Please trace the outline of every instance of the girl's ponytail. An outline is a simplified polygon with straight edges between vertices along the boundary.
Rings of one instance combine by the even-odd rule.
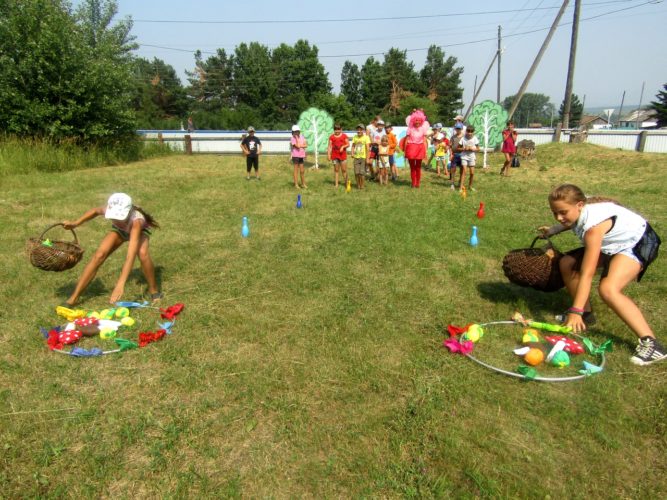
[[[139,206],[133,205],[133,208],[138,211],[143,215],[146,220],[148,226],[151,227],[156,228],[160,228],[160,226],[158,222],[154,219],[152,215],[151,215]]]

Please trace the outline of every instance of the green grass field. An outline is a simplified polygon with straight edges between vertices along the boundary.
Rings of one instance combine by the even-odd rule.
[[[302,192],[304,208],[298,210],[287,157],[263,157],[263,181],[247,181],[241,157],[175,156],[119,166],[76,171],[2,176],[0,202],[2,308],[0,312],[0,497],[172,497],[381,497],[660,498],[667,495],[667,362],[642,369],[628,362],[636,341],[632,333],[593,295],[599,322],[589,335],[596,342],[614,340],[604,373],[581,381],[559,384],[524,382],[494,373],[442,348],[446,325],[507,319],[516,308],[532,318],[548,321],[571,304],[564,291],[548,294],[512,286],[502,274],[501,259],[510,249],[528,246],[538,225],[553,222],[545,197],[552,187],[565,181],[578,183],[588,193],[612,196],[646,216],[659,234],[667,237],[666,156],[622,152],[585,145],[544,145],[509,178],[499,177],[500,156],[491,156],[491,170],[477,173],[477,191],[464,200],[431,173],[424,173],[422,190],[409,189],[409,172],[403,172],[400,184],[383,187],[371,183],[364,192],[333,189],[331,168],[307,172],[309,189]],[[50,352],[37,328],[61,323],[53,309],[69,295],[84,264],[62,273],[47,273],[31,267],[24,254],[25,241],[53,222],[75,218],[116,191],[127,191],[163,225],[150,242],[166,306],[180,301],[186,305],[171,336],[146,348],[93,359],[77,359]],[[662,255],[640,283],[627,288],[664,342],[666,330],[667,260]],[[108,261],[83,297],[82,308],[104,308],[124,258],[120,253]],[[77,230],[87,261],[109,224],[98,218]],[[480,346],[489,352],[506,347],[507,336],[520,338],[520,328],[489,329]],[[138,265],[126,287],[125,301],[139,299],[147,292]],[[571,234],[554,240],[562,251],[577,245]],[[479,226],[479,248],[468,245],[472,224]],[[513,371],[520,362],[499,354],[496,361]],[[250,218],[250,238],[240,238],[242,216]],[[486,218],[475,218],[480,200],[486,204]],[[151,311],[142,311],[143,324],[151,325]],[[557,369],[539,368],[546,375],[558,375]]]

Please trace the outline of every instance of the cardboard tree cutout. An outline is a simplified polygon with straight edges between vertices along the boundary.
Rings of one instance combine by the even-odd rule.
[[[298,122],[301,132],[306,139],[308,144],[307,151],[315,153],[315,168],[319,168],[318,155],[319,152],[325,153],[327,150],[329,137],[333,132],[333,119],[326,111],[312,107],[301,113]]]
[[[484,167],[487,167],[487,149],[492,149],[501,144],[502,144],[502,131],[504,130],[508,117],[507,111],[498,104],[490,100],[485,100],[474,107],[468,121],[469,124],[475,127],[476,134],[480,141],[480,147],[484,147]]]

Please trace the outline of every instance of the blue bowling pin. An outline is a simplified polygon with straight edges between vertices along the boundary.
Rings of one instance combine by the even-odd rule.
[[[248,237],[250,232],[248,222],[248,220],[246,216],[243,217],[241,234],[243,238],[247,238]]]
[[[303,204],[302,206],[301,194],[298,194],[297,198],[296,207],[297,208],[302,208]]]
[[[472,234],[469,241],[470,245],[474,247],[478,246],[479,243],[477,233],[477,226],[473,226],[472,229]]]

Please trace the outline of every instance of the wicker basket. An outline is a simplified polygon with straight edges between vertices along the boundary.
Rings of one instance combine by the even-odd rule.
[[[44,244],[46,240],[44,236],[48,231],[57,226],[61,226],[64,224],[59,223],[48,226],[38,238],[30,238],[27,243],[26,250],[32,265],[42,270],[60,272],[74,267],[82,258],[84,251],[78,243],[78,239],[74,230],[71,230],[74,238],[73,242],[57,240],[50,240],[50,244]]]
[[[535,244],[540,237],[536,237],[529,248],[512,250],[504,257],[502,265],[504,273],[511,282],[524,287],[531,287],[537,290],[548,292],[556,291],[564,287],[564,283],[560,271],[558,263],[562,255],[558,250],[554,248],[550,240],[541,248],[535,248]]]

